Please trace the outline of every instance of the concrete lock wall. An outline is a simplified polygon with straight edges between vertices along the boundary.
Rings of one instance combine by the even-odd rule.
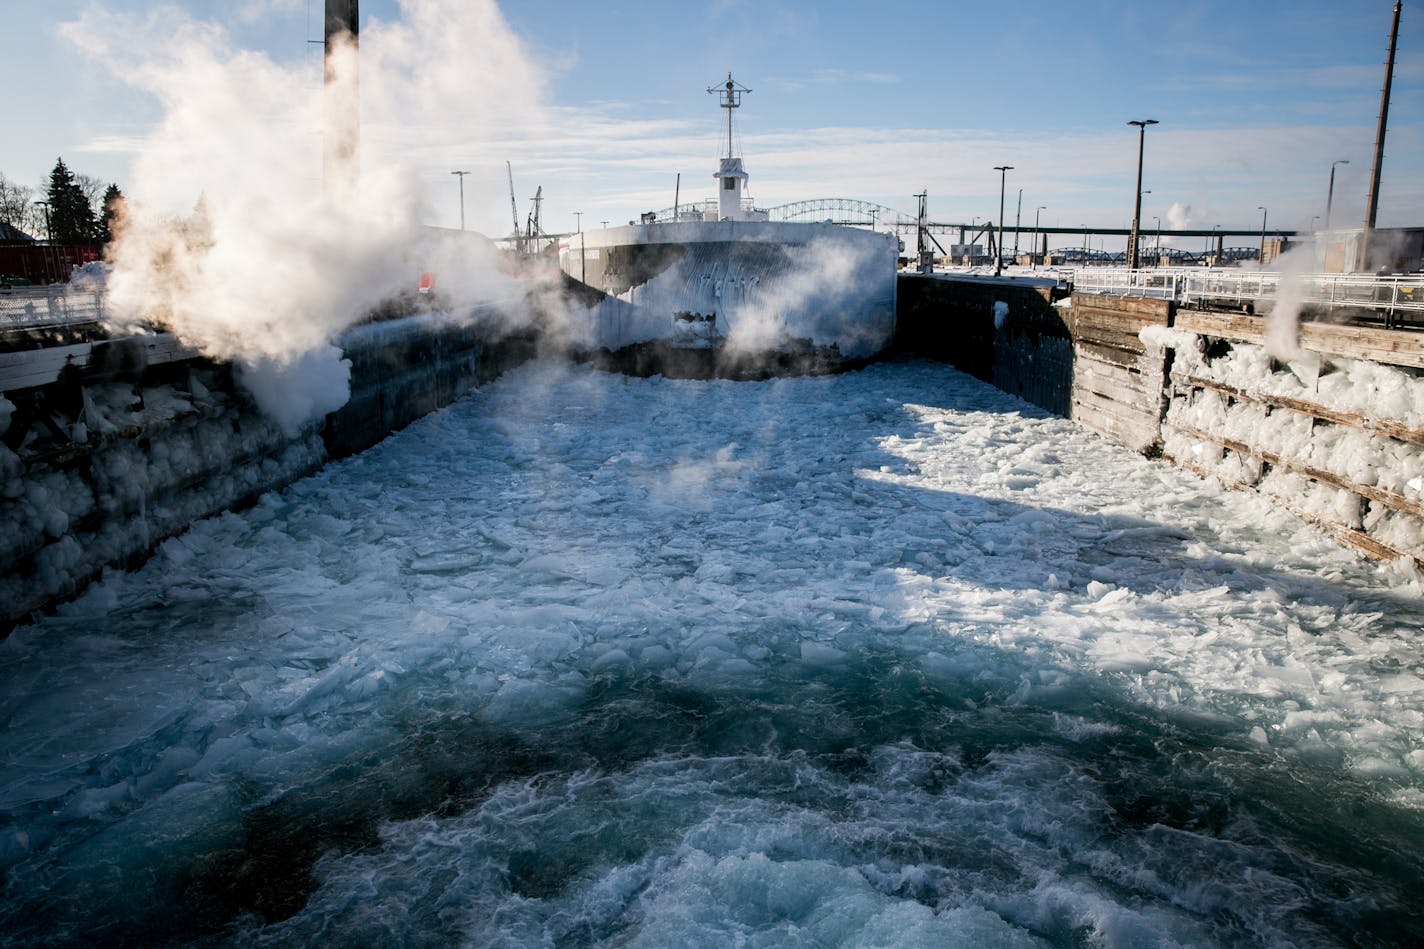
[[[183,349],[172,337],[100,342],[73,347],[1,354],[0,453],[0,633],[33,612],[76,594],[106,568],[137,566],[163,541],[204,516],[243,506],[320,468],[329,459],[355,453],[534,354],[533,334],[495,336],[487,329],[423,315],[354,328],[338,341],[351,364],[351,397],[341,409],[289,436],[259,410],[234,381],[233,370]]]
[[[1013,394],[1150,457],[1160,457],[1232,488],[1256,492],[1348,545],[1380,558],[1408,557],[1424,565],[1424,342],[1417,333],[1376,327],[1306,323],[1288,327],[1285,338],[1261,316],[1180,309],[1165,299],[1074,293],[1070,308],[1058,310],[1018,288],[911,277],[900,293],[913,304],[903,343],[915,353],[945,360]]]

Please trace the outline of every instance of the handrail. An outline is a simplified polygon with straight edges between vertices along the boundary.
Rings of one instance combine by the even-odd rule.
[[[95,286],[79,289],[69,285],[60,284],[40,287],[17,288],[0,291],[0,330],[11,330],[80,323],[101,322],[105,317],[105,296],[102,288]]]
[[[1384,314],[1389,319],[1407,314],[1424,314],[1424,275],[1306,274],[1214,268],[1155,268],[1139,269],[1090,267],[1072,269],[1070,278],[1075,290],[1089,292],[1106,292],[1162,298],[1188,305],[1201,302],[1258,303],[1274,301],[1283,291],[1300,304],[1336,309],[1364,309]]]

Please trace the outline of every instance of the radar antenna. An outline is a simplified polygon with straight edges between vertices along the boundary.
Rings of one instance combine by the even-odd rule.
[[[708,94],[718,94],[720,98],[720,107],[727,110],[727,158],[734,158],[732,122],[733,110],[741,106],[741,94],[753,91],[733,81],[730,71],[724,84],[707,88]]]

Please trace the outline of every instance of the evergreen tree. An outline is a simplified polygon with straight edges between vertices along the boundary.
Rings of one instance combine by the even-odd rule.
[[[114,239],[114,232],[123,213],[124,196],[116,184],[111,183],[105,192],[103,198],[102,213],[98,227],[98,236],[101,243],[108,244]]]
[[[60,157],[51,173],[48,194],[50,210],[50,239],[58,243],[73,244],[84,244],[93,242],[97,235],[97,225],[92,208],[73,174]]]

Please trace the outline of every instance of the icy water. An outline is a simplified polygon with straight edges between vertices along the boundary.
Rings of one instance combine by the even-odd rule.
[[[76,603],[3,643],[0,944],[10,945],[922,946],[1413,945],[1424,939],[1424,677],[1419,586],[1412,576],[1363,563],[1261,504],[1123,451],[944,367],[909,362],[836,377],[747,383],[631,379],[548,364],[528,365],[387,441],[241,513],[202,523],[134,574],[109,577]]]

